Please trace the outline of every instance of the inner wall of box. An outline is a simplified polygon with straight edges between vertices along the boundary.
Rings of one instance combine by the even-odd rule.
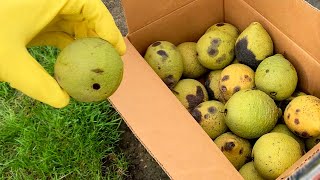
[[[169,41],[177,45],[183,42],[191,41],[196,42],[205,32],[213,24],[220,22],[225,22],[233,24],[242,32],[251,22],[256,21],[260,22],[270,35],[273,40],[275,49],[275,53],[281,53],[296,67],[299,78],[299,83],[298,88],[307,93],[320,97],[320,79],[310,78],[313,77],[320,77],[320,67],[319,63],[304,51],[278,29],[274,26],[266,19],[257,12],[243,0],[227,0],[223,1],[217,0],[196,0],[183,6],[172,12],[160,18],[128,35],[129,39],[142,56],[143,56],[148,46],[156,41],[163,40]]]

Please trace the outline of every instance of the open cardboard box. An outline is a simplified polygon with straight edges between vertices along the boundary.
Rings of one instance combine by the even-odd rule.
[[[125,71],[122,83],[118,89],[109,99],[122,116],[135,135],[168,175],[172,179],[179,179],[183,180],[192,179],[243,179],[237,171],[173,94],[143,59],[144,52],[149,45],[158,40],[167,40],[177,45],[182,42],[191,41],[196,42],[204,33],[207,28],[217,22],[227,22],[236,26],[241,31],[253,21],[259,21],[272,37],[275,48],[275,52],[284,54],[296,68],[299,76],[299,88],[310,94],[320,97],[320,12],[302,0],[284,0],[280,1],[274,0],[263,1],[247,0],[160,0],[156,1],[144,0],[122,0],[128,26],[129,32],[125,39],[127,47],[127,52],[123,57]],[[291,167],[279,177],[279,179],[288,177],[320,150],[320,143],[307,153]]]

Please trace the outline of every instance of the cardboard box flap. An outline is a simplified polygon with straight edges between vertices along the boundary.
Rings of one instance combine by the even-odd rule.
[[[221,151],[215,144],[174,95],[135,49],[128,39],[126,39],[127,53],[123,56],[124,66],[124,77],[118,89],[110,98],[111,102],[140,141],[172,179],[181,179],[185,180],[192,179],[242,179],[240,175],[230,162],[227,160]]]
[[[159,0],[155,1],[149,0],[122,0],[122,4],[127,22],[128,30],[129,34],[136,31],[137,30],[146,25],[153,22],[183,6],[195,0]]]
[[[313,57],[320,63],[320,53],[319,49],[320,45],[320,11],[313,7],[309,4],[303,0],[280,0],[282,1],[274,0],[261,1],[253,0],[243,0],[246,2],[267,19],[275,26],[283,32],[287,36]]]

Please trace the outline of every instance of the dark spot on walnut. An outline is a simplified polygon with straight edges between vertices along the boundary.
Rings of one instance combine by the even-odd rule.
[[[196,109],[192,110],[191,114],[194,118],[196,121],[200,123],[201,121],[201,117],[202,115],[198,108],[194,108]]]
[[[166,51],[162,50],[158,50],[157,53],[157,54],[161,56],[164,60],[168,58],[168,53],[167,55]]]
[[[261,61],[257,60],[255,55],[253,54],[251,50],[248,49],[248,42],[247,37],[244,37],[238,41],[235,46],[235,53],[236,57],[240,63],[244,64],[250,67],[254,70],[257,68]]]
[[[298,131],[293,131],[295,134],[304,138],[309,138],[313,137],[309,135],[308,132],[304,131],[302,133],[296,132]]]
[[[96,73],[99,74],[103,73],[104,71],[102,69],[98,68],[94,69],[91,70],[91,71]]]
[[[298,118],[295,118],[294,121],[294,123],[298,125],[300,123]]]
[[[217,53],[218,55],[218,50],[214,48],[209,47],[207,51],[210,56],[216,56]]]
[[[208,112],[212,114],[213,114],[218,110],[213,106],[212,106],[208,108]]]
[[[243,148],[242,147],[239,151],[240,156],[243,152]]]
[[[296,109],[295,113],[296,111],[296,113],[300,112],[300,109]]]
[[[168,89],[171,89],[175,86],[176,82],[173,76],[174,75],[169,75],[163,79],[164,83],[170,88]]]
[[[221,26],[224,26],[226,24],[222,23],[219,23],[215,25],[219,27]]]
[[[269,69],[268,69],[264,72],[268,73],[269,71]]]
[[[241,87],[240,86],[236,86],[235,88],[234,86],[233,93],[237,93],[236,92],[240,91]]]
[[[196,91],[196,95],[190,94],[186,96],[187,101],[188,103],[188,107],[189,111],[193,110],[195,107],[204,101],[204,93],[201,87],[199,86],[195,87],[197,88]]]
[[[95,90],[99,90],[101,88],[100,85],[101,84],[95,83],[92,85],[92,88]]]
[[[227,91],[227,87],[223,85],[222,85],[220,89],[221,89],[222,92],[226,92]]]
[[[224,151],[224,147],[222,145],[221,149],[222,153]]]
[[[224,53],[222,56],[217,59],[217,63],[221,63],[222,62],[226,59],[226,55]]]
[[[224,112],[223,112],[226,117],[228,110],[226,109],[224,109]]]
[[[290,113],[288,113],[287,118],[288,120],[290,117]]]
[[[232,150],[235,146],[234,142],[226,142],[224,145],[224,149],[227,151],[232,151]]]
[[[218,44],[220,41],[220,39],[216,39],[216,38],[212,40],[211,44]]]
[[[211,116],[209,114],[205,114],[204,117],[206,119],[207,119]]]
[[[273,97],[275,97],[277,94],[277,92],[270,92],[269,94]]]
[[[225,81],[229,79],[229,75],[226,75],[222,77],[221,81]]]
[[[311,136],[307,133],[309,132],[303,131],[301,134],[302,137],[306,138],[310,138]]]
[[[161,42],[157,41],[158,42],[154,42],[152,45],[152,47],[155,47],[161,44]]]
[[[244,75],[244,78],[250,82],[252,81],[252,78],[248,75]]]
[[[216,38],[211,41],[211,45],[208,47],[207,52],[210,56],[214,57],[215,56],[219,53],[218,47],[220,44],[221,40],[217,38]]]

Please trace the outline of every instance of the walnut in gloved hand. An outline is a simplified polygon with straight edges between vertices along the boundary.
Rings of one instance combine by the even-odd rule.
[[[124,40],[119,30],[116,25],[112,16],[101,0],[22,0],[0,1],[0,24],[2,24],[0,31],[0,81],[8,82],[10,86],[37,100],[57,108],[65,107],[69,102],[70,97],[58,84],[54,78],[48,74],[45,70],[28,52],[26,47],[34,45],[51,45],[62,49],[67,45],[77,38],[90,37],[99,37],[107,41],[113,45],[120,55],[124,54],[126,50]]]

